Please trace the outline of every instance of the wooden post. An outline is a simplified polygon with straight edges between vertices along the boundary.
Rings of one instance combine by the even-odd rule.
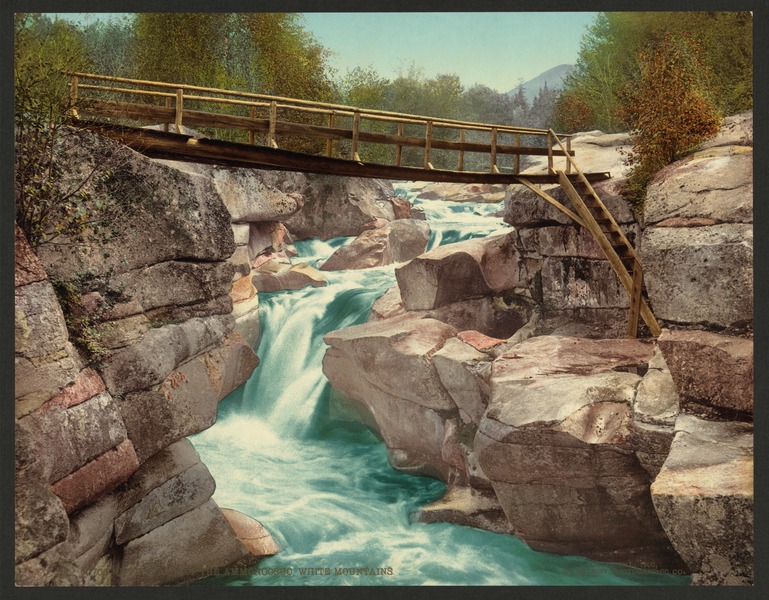
[[[555,172],[553,166],[553,138],[552,131],[549,130],[547,135],[548,151],[548,174],[554,174]]]
[[[166,97],[165,100],[165,107],[170,109],[172,106],[172,101],[171,97]],[[166,133],[170,132],[169,131],[169,123],[165,122],[163,126],[163,131]]]
[[[78,115],[76,107],[78,98],[78,75],[72,75],[70,85],[70,115],[74,118],[78,118]]]
[[[183,102],[183,89],[179,88],[176,93],[175,122],[176,132],[180,134],[182,133]]]
[[[351,160],[360,160],[357,150],[358,146],[360,125],[360,111],[355,111],[353,118],[352,145],[351,143]]]
[[[497,156],[497,128],[491,128],[490,154],[490,171],[493,173],[498,171],[496,166]]]
[[[628,338],[637,338],[637,332],[640,309],[642,293],[642,285],[643,277],[641,265],[637,259],[633,262],[633,269],[632,286],[630,296],[630,305],[628,329]]]
[[[520,174],[520,154],[516,154],[515,159],[514,170],[515,174]],[[520,147],[521,143],[521,137],[520,133],[515,133],[515,145]]]
[[[401,166],[402,156],[402,144],[397,144],[396,149],[396,157],[395,161],[397,166]],[[397,137],[402,138],[404,134],[404,123],[398,123],[397,130]]]
[[[568,174],[572,173],[571,172],[571,160],[570,155],[566,157],[566,167],[565,172]],[[566,140],[566,145],[567,153],[571,153],[571,143],[572,139],[569,135]]]
[[[460,147],[459,153],[457,171],[463,171],[464,167],[464,150]],[[465,142],[465,130],[460,128],[460,138],[459,140],[461,144]]]
[[[427,169],[431,168],[430,162],[431,148],[432,137],[433,121],[427,121],[426,125],[425,146],[424,159],[424,163],[423,168]]]
[[[269,128],[267,140],[267,144],[269,147],[276,148],[278,147],[275,137],[276,126],[277,116],[277,104],[275,100],[270,103],[269,118]]]
[[[333,145],[333,138],[329,136],[326,142],[326,155],[330,157],[332,155]],[[327,122],[328,128],[333,128],[334,122],[334,113],[331,111],[328,115],[328,120]]]
[[[249,144],[253,145],[255,142],[255,132],[253,129],[249,130]],[[255,119],[256,117],[256,107],[252,106],[251,108],[250,106],[250,115],[251,119]]]

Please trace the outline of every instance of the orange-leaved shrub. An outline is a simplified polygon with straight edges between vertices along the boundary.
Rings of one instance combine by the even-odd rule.
[[[624,88],[618,114],[633,131],[633,147],[626,157],[626,163],[632,166],[625,189],[626,197],[637,213],[642,214],[648,182],[655,173],[718,132],[721,120],[709,96],[710,71],[703,62],[701,48],[691,39],[664,34],[649,44],[638,54],[638,77]]]

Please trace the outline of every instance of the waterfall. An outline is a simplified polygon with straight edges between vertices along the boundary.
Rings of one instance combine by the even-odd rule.
[[[567,585],[686,584],[687,579],[598,563],[583,558],[556,556],[531,550],[515,537],[450,524],[413,522],[413,513],[421,506],[441,497],[445,490],[443,482],[398,472],[389,466],[385,445],[362,424],[330,419],[328,408],[330,387],[320,368],[326,348],[322,338],[326,332],[367,321],[372,303],[394,283],[394,267],[327,273],[328,286],[259,295],[263,331],[257,350],[261,362],[248,382],[221,402],[215,426],[190,438],[217,481],[216,503],[244,512],[262,522],[282,548],[282,553],[265,560],[247,574],[223,575],[198,582],[203,585]],[[494,215],[502,205],[457,204],[426,201],[420,203],[433,230],[432,245],[482,236],[505,225]],[[323,241],[313,240],[297,243],[300,259],[314,265],[350,239]]]

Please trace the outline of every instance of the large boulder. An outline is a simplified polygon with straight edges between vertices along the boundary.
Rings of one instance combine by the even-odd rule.
[[[659,346],[669,367],[683,412],[694,414],[703,418],[728,419],[753,421],[754,378],[753,340],[701,331],[673,331],[665,330],[658,340]]]
[[[122,586],[137,586],[168,585],[223,574],[225,569],[254,564],[263,557],[253,554],[240,540],[215,502],[210,499],[205,503],[126,543],[117,575],[118,584]]]
[[[704,227],[649,227],[644,232],[639,256],[644,267],[646,287],[656,316],[660,319],[676,323],[701,324],[722,327],[736,326],[753,322],[753,225],[738,223],[725,223]]]
[[[639,385],[633,405],[633,425],[631,435],[631,441],[640,463],[653,478],[658,474],[668,454],[674,435],[674,424],[679,411],[679,398],[675,384],[661,351],[658,346],[648,368]]]
[[[428,310],[465,299],[513,290],[518,283],[518,254],[515,249],[514,232],[498,235],[492,235],[482,239],[473,239],[438,247],[396,269],[396,275],[403,303],[407,310]]]
[[[444,387],[430,358],[456,333],[455,329],[439,321],[410,315],[381,321],[366,323],[327,334],[324,338],[329,347],[323,361],[323,371],[335,389],[364,406],[373,419],[387,446],[392,464],[400,468],[447,478],[449,466],[442,460],[442,450],[446,433],[445,420],[456,412],[456,405]]]
[[[424,253],[430,237],[430,227],[424,221],[409,219],[400,219],[387,224],[381,228],[365,231],[350,243],[336,250],[322,266],[320,270],[331,271],[350,269],[362,269],[383,266],[410,260]]]
[[[259,292],[272,292],[284,290],[294,290],[309,286],[314,287],[322,287],[327,285],[327,281],[322,274],[313,267],[305,263],[300,263],[292,265],[280,262],[274,259],[270,259],[252,270],[252,283]]]
[[[651,494],[657,514],[670,540],[693,574],[693,583],[703,585],[752,585],[754,576],[754,496],[753,425],[747,423],[706,421],[695,416],[680,415],[675,424],[676,433],[669,456],[651,487]]]
[[[524,341],[501,355],[493,364],[490,403],[475,437],[475,453],[517,535],[535,549],[564,554],[577,554],[601,560],[667,568],[682,566],[661,529],[649,497],[649,476],[636,459],[629,441],[631,429],[631,407],[640,378],[634,371],[650,362],[652,345],[636,340],[595,340],[542,337]]]
[[[301,194],[306,201],[303,208],[285,221],[287,226],[296,239],[313,238],[326,239],[342,236],[357,236],[366,229],[371,228],[377,219],[392,220],[392,206],[388,199],[395,194],[389,181],[307,174],[300,178],[285,183],[283,189]]]
[[[301,195],[282,191],[279,183],[261,171],[253,169],[224,167],[186,162],[158,160],[157,162],[190,174],[203,176],[211,180],[218,195],[228,210],[234,223],[243,223],[263,221],[284,221],[303,207],[304,200]]]
[[[403,182],[397,186],[416,193],[418,199],[441,200],[460,202],[471,202],[494,203],[504,200],[506,192],[506,186],[497,184],[475,184],[423,182]]]
[[[702,218],[712,219],[718,223],[751,223],[753,219],[753,163],[752,148],[743,146],[722,146],[705,151],[701,151],[666,167],[656,174],[648,188],[645,206],[646,224],[658,224],[668,219],[677,218],[681,219]]]
[[[108,194],[126,209],[124,220],[111,226],[111,240],[96,240],[76,253],[71,245],[43,245],[37,251],[49,275],[68,281],[76,273],[105,277],[114,272],[123,272],[170,260],[208,261],[227,260],[235,250],[229,214],[209,177],[181,171],[132,151],[116,142],[81,129],[77,134],[82,142],[70,149],[66,164],[62,165],[66,177],[81,178],[84,171],[97,168],[99,163],[111,169],[110,177],[100,182],[95,191]],[[111,157],[106,163],[105,156]]]

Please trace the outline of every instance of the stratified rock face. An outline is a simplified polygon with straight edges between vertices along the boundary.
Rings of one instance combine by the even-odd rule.
[[[69,529],[67,514],[58,498],[53,493],[48,484],[43,464],[39,460],[35,439],[27,424],[20,423],[17,419],[15,427],[16,446],[15,515],[15,564],[23,562],[66,540]]]
[[[514,289],[518,282],[518,255],[514,246],[513,232],[505,235],[492,236],[441,246],[413,260],[396,270],[396,276],[404,306],[408,310],[428,310],[466,299]]]
[[[640,257],[644,266],[646,284],[656,317],[678,323],[702,323],[723,327],[753,321],[753,229],[751,224],[721,224],[707,227],[650,227],[644,231]]]
[[[139,461],[143,462],[155,453],[176,440],[208,428],[215,423],[219,401],[249,378],[258,361],[252,350],[237,333],[233,332],[208,351],[198,355],[176,367],[158,384],[147,389],[126,394],[119,403],[121,413],[126,424],[129,436],[133,440]]]
[[[430,227],[423,221],[408,219],[402,219],[391,222],[380,228],[364,232],[349,244],[340,248],[322,265],[321,270],[329,271],[351,269],[362,269],[387,265],[410,260],[424,253],[430,236]]]
[[[90,351],[98,350],[99,356],[83,369],[84,360],[70,342],[63,312],[43,269],[21,240],[17,240],[16,337],[16,412],[19,424],[34,440],[33,450],[22,435],[17,446],[17,551],[17,585],[74,585],[165,584],[203,576],[212,550],[219,566],[257,559],[245,548],[215,505],[204,511],[215,484],[200,461],[178,470],[171,460],[151,460],[173,443],[214,423],[218,401],[247,379],[258,362],[253,350],[234,329],[233,300],[248,302],[256,296],[250,283],[233,288],[233,274],[243,262],[249,271],[247,228],[238,231],[242,259],[231,260],[236,247],[229,215],[210,176],[196,174],[144,157],[85,131],[63,168],[74,179],[112,153],[112,175],[101,188],[131,207],[130,218],[116,225],[116,237],[107,243],[95,243],[81,254],[40,247],[43,261],[68,290],[70,316],[86,324]],[[140,480],[153,484],[140,495],[122,485],[143,465]],[[158,566],[157,555],[166,555],[173,541],[182,545],[171,561],[180,565],[176,570]],[[135,568],[113,558],[122,555],[134,561]],[[195,527],[195,510],[204,521]]]
[[[754,526],[753,429],[752,424],[732,422],[709,422],[693,416],[681,415],[676,422],[676,434],[669,456],[650,489],[656,511],[670,540],[693,574],[693,583],[703,585],[749,585],[753,584],[754,560],[753,537]]]
[[[645,213],[647,225],[641,240],[640,253],[650,300],[657,317],[667,321],[711,327],[749,327],[753,320],[753,187],[752,114],[728,118],[719,136],[703,145],[703,149],[661,170],[648,187]]]
[[[493,364],[490,401],[475,438],[475,453],[517,535],[535,549],[639,565],[677,566],[681,564],[667,541],[655,515],[648,493],[649,477],[636,458],[629,443],[632,402],[641,377],[631,371],[650,362],[652,345],[636,340],[594,340],[542,337],[528,340],[503,353]]]
[[[388,199],[394,195],[391,184],[386,181],[307,174],[293,182],[285,182],[283,189],[301,194],[306,199],[303,209],[285,221],[287,226],[297,240],[315,237],[322,239],[343,236],[356,236],[366,229],[372,227],[376,219],[393,220],[392,207]]]
[[[659,339],[659,346],[670,369],[681,404],[681,411],[705,418],[730,419],[753,421],[754,378],[753,340],[701,331],[671,331],[665,330]]]

